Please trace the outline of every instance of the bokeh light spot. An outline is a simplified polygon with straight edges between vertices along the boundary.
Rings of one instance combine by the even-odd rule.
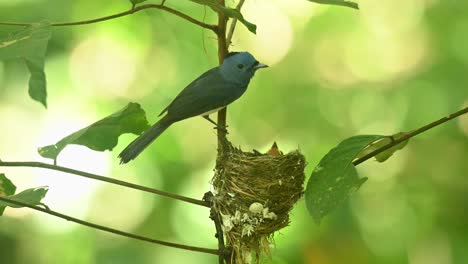
[[[466,43],[468,43],[468,19],[464,18],[458,21],[453,28],[452,31],[451,38],[450,36],[452,52],[461,60],[466,64],[468,64],[468,54],[466,46]]]
[[[190,204],[178,202],[175,205],[172,211],[171,218],[171,224],[179,240],[187,244],[202,244],[214,246],[216,245],[216,240],[213,240],[213,232],[215,232],[212,222],[206,220],[209,218],[209,209],[203,207],[190,205]],[[190,179],[181,190],[181,193],[189,197],[201,197],[208,190],[209,184],[208,184],[213,173],[213,169],[214,164],[210,164],[204,169],[196,171],[191,175],[188,175]],[[197,231],[194,236],[187,236],[186,234],[191,233],[193,229]]]
[[[245,17],[250,18],[251,22],[257,24],[257,34],[255,35],[239,25],[233,43],[233,50],[249,50],[259,60],[271,66],[277,63],[283,59],[291,48],[293,37],[293,28],[286,12],[270,1],[260,0],[258,1],[246,1],[243,11]]]
[[[351,71],[350,69],[343,59],[344,55],[343,53],[342,40],[337,36],[326,36],[328,37],[321,38],[316,41],[315,46],[313,50],[312,67],[311,71],[318,73],[319,80],[325,84],[325,87],[333,89],[339,89],[358,81]]]
[[[65,212],[72,212],[75,217],[82,218],[86,216],[91,199],[99,184],[100,183],[81,177],[56,171],[47,171],[47,173],[41,172],[40,176],[36,178],[34,186],[49,186],[49,191],[44,201],[55,210]],[[38,147],[53,144],[68,135],[92,123],[94,119],[91,109],[85,110],[80,108],[77,104],[70,103],[61,105],[48,112],[41,121],[41,126],[36,141],[33,145]],[[101,175],[105,175],[109,172],[110,166],[108,154],[91,150],[84,146],[72,145],[68,145],[60,154],[57,161],[58,165],[77,169]],[[46,226],[50,232],[63,232],[76,227],[67,222],[48,217],[41,217],[37,224]],[[70,102],[68,99],[63,102]]]
[[[374,91],[364,91],[356,94],[351,98],[351,103],[349,112],[351,117],[351,121],[356,128],[360,128],[368,125],[373,122],[377,120],[382,120],[386,118],[385,115],[389,106],[383,95]]]
[[[95,34],[79,43],[74,49],[71,54],[70,63],[70,73],[74,86],[78,89],[86,90],[94,94],[100,94],[107,97],[114,95],[120,96],[124,94],[135,77],[137,61],[137,57],[132,48],[115,39],[111,36],[103,34]]]
[[[402,33],[410,31],[415,28],[418,27],[422,20],[426,6],[425,1],[427,0],[414,0],[410,1],[404,0],[385,0],[381,1],[367,0],[361,0],[359,3],[362,11],[360,17],[371,30],[375,34],[383,35],[388,34],[394,34],[395,32]]]
[[[384,189],[380,189],[380,192],[363,192],[360,190],[352,201],[353,212],[359,223],[363,239],[371,251],[380,256],[392,256],[404,250],[411,237],[418,231],[415,216],[408,204],[404,194],[397,191],[393,188],[388,188]],[[396,226],[399,228],[399,232],[394,232]],[[382,208],[385,208],[385,215],[382,214]],[[386,184],[384,181],[380,184]]]
[[[399,34],[379,35],[367,30],[362,31],[356,30],[350,38],[346,47],[345,58],[346,64],[352,74],[363,81],[371,81],[375,82],[391,80],[401,76],[405,76],[416,70],[421,65],[427,55],[427,44],[426,37],[422,29],[420,29],[409,34]],[[382,85],[381,87],[393,88],[391,86],[386,86]]]
[[[448,237],[442,233],[437,234],[433,234],[427,238],[416,243],[410,248],[408,253],[409,257],[409,264],[449,264],[453,263],[452,250]]]
[[[322,5],[314,4],[310,2],[306,1],[277,0],[269,1],[276,4],[275,5],[288,15],[289,18],[295,27],[294,27],[298,32],[305,26],[306,26],[311,18],[316,16],[322,13],[326,10],[326,5]]]
[[[89,217],[90,221],[94,222],[98,222],[103,225],[122,230],[131,231],[141,224],[151,212],[155,198],[144,192],[118,186],[107,184],[102,184],[100,188],[95,193],[93,199],[94,203],[90,204]],[[121,180],[140,185],[145,185],[141,182],[140,178],[129,170],[123,169],[125,173],[124,175],[121,171],[112,177],[117,177]],[[112,234],[105,234],[108,236],[115,236]]]

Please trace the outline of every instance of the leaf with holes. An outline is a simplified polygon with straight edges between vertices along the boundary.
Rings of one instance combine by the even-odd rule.
[[[357,3],[349,1],[343,0],[307,0],[309,1],[321,4],[335,5],[349,7],[355,9],[359,9],[359,7]]]
[[[256,25],[246,20],[245,19],[239,10],[223,6],[220,4],[215,0],[191,0],[191,1],[199,4],[208,6],[216,12],[221,13],[223,13],[225,16],[238,19],[242,24],[246,26],[248,30],[255,34],[256,34]]]
[[[117,112],[98,121],[85,128],[73,133],[59,141],[55,144],[39,148],[38,151],[41,156],[55,160],[62,150],[69,144],[83,145],[93,150],[100,151],[111,150],[116,146],[120,135],[126,133],[140,134],[149,127],[145,112],[138,103],[129,103],[126,107]]]
[[[7,197],[14,194],[16,190],[16,187],[5,175],[0,173],[0,197]],[[0,216],[3,214],[5,207],[6,206],[0,206]]]
[[[356,170],[352,162],[358,154],[367,146],[373,142],[382,138],[384,136],[376,135],[361,135],[349,138],[343,141],[337,146],[329,151],[321,160],[312,173],[308,181],[305,193],[305,198],[308,211],[313,217],[316,223],[320,223],[321,219],[328,214],[339,205],[347,199],[350,194],[357,190],[368,178],[359,178]]]
[[[48,42],[51,36],[51,27],[49,23],[43,22],[34,24],[5,38],[0,39],[0,60],[5,60],[17,58],[20,58],[24,60],[30,73],[29,86],[29,94],[31,98],[41,103],[47,108],[46,76],[44,70],[45,56],[47,48]]]
[[[31,205],[44,205],[40,202],[45,196],[48,190],[48,186],[42,186],[44,187],[40,187],[28,189],[21,192],[17,194],[4,197],[12,200],[22,202]],[[22,206],[8,203],[9,202],[0,201],[0,206],[7,206],[15,208],[20,208],[24,206]]]

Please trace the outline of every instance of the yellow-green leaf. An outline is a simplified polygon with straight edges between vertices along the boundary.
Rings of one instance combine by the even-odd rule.
[[[7,197],[14,194],[16,190],[16,187],[5,175],[0,173],[0,197]],[[0,216],[3,214],[5,207],[0,205]]]
[[[28,189],[14,195],[6,196],[5,198],[25,203],[31,205],[42,205],[41,201],[45,196],[48,190],[48,186],[42,186],[44,187],[40,187]],[[15,208],[19,208],[23,207],[23,206],[7,203],[9,202],[0,201],[0,206],[3,207],[7,206]]]
[[[51,28],[50,23],[45,22],[34,24],[9,36],[0,39],[0,60],[5,60],[19,58],[24,60],[30,73],[29,86],[29,94],[31,98],[41,103],[47,108],[46,76],[44,70],[45,58],[48,42],[51,36]]]
[[[102,119],[80,130],[73,133],[62,139],[55,144],[39,148],[38,151],[41,156],[55,160],[60,153],[67,145],[72,144],[82,145],[97,151],[111,150],[118,144],[118,137],[122,134],[127,133],[140,134],[149,127],[145,112],[138,103],[129,103],[127,106],[117,112]]]
[[[359,7],[357,3],[351,1],[341,0],[307,0],[309,1],[321,4],[335,5],[349,7],[355,9],[359,9]]]

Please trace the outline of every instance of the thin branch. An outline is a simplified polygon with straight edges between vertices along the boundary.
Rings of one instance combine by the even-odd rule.
[[[230,256],[230,251],[227,250],[224,243],[224,237],[220,219],[219,220],[219,216],[214,207],[210,209],[210,219],[214,222],[216,230],[216,237],[218,240],[218,245],[219,255],[218,262],[219,264],[223,264],[226,259],[231,257]]]
[[[0,161],[0,167],[33,167],[49,169],[63,172],[80,176],[92,179],[110,183],[134,189],[163,196],[206,207],[210,207],[208,203],[204,201],[191,198],[171,193],[166,192],[152,188],[147,187],[111,178],[102,176],[73,169],[56,165],[49,164],[40,162],[8,162]]]
[[[203,28],[209,29],[216,33],[217,31],[217,26],[208,24],[200,21],[181,12],[166,6],[165,7],[164,2],[161,4],[147,4],[134,7],[131,9],[126,11],[111,15],[94,19],[80,21],[74,22],[51,23],[52,26],[69,26],[84,25],[96,23],[117,18],[125,16],[147,9],[157,9],[164,10]],[[0,22],[0,25],[17,26],[28,26],[33,24],[31,23],[27,23],[5,22]]]
[[[0,196],[0,201],[6,202],[20,206],[29,208],[51,215],[89,227],[111,233],[135,239],[156,244],[187,250],[194,251],[216,255],[219,255],[219,250],[215,249],[196,247],[164,241],[149,238],[129,233],[115,229],[100,225],[89,222],[66,215],[56,212],[52,210],[43,208],[38,206],[31,205],[20,201],[13,200]]]
[[[214,203],[214,196],[212,192],[208,192],[204,194],[203,200],[210,203],[211,207],[210,214],[210,219],[214,222],[216,230],[216,232],[215,236],[218,240],[218,244],[219,256],[218,263],[221,264],[226,263],[224,262],[225,260],[227,264],[230,264],[230,260],[232,252],[232,249],[226,247],[224,243],[224,237],[223,230],[221,224],[221,220],[218,213]]]
[[[400,138],[393,140],[388,144],[367,154],[353,162],[353,165],[357,165],[394,146],[399,144],[415,136],[433,128],[444,123],[464,114],[468,113],[468,107],[463,109],[449,115],[431,123],[420,128],[405,134],[405,135]]]
[[[232,39],[235,29],[238,19],[234,17],[231,23],[229,31],[228,31],[226,43],[228,46],[231,45],[232,41]],[[240,11],[245,1],[246,0],[240,0],[237,6],[236,7],[237,10]]]

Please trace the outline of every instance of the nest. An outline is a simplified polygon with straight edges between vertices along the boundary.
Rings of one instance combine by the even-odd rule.
[[[221,220],[228,247],[232,247],[233,251],[231,262],[237,264],[251,263],[254,255],[257,264],[262,253],[269,255],[269,249],[273,242],[273,233],[283,228],[289,224],[289,213],[293,206],[303,196],[305,158],[298,150],[284,155],[278,149],[275,143],[270,151],[266,155],[257,151],[251,152],[244,152],[240,149],[232,146],[229,142],[225,142],[223,149],[218,157],[214,176],[212,181],[214,192],[213,207]]]

